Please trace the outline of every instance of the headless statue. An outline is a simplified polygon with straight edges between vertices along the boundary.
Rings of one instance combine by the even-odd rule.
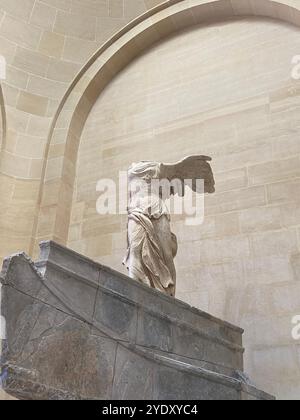
[[[191,189],[199,194],[197,180],[204,180],[204,193],[213,193],[215,184],[212,170],[209,162],[211,158],[204,156],[190,156],[175,164],[168,164],[146,161],[133,164],[128,171],[129,190],[128,223],[128,249],[127,256],[124,262],[129,272],[129,276],[136,280],[171,296],[175,297],[176,285],[176,273],[174,259],[177,253],[177,237],[171,232],[170,219],[170,214],[165,202],[166,198],[176,194],[183,196],[185,189],[185,180],[192,180]],[[153,187],[153,180],[167,180],[172,185],[167,196],[161,194],[161,190]]]

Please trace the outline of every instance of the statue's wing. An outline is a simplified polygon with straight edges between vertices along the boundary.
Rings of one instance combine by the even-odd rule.
[[[175,170],[174,172],[175,178],[186,181],[187,185],[191,186],[192,190],[195,192],[203,193],[203,183],[196,182],[199,180],[204,180],[204,193],[215,193],[215,182],[213,172],[210,163],[212,160],[209,156],[196,155],[185,158],[173,166]]]

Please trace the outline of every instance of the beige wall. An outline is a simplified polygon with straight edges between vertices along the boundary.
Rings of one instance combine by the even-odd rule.
[[[300,345],[291,339],[291,318],[300,311],[300,278],[295,267],[300,258],[299,244],[300,210],[300,142],[299,138],[300,118],[299,84],[291,78],[291,58],[300,51],[299,28],[276,21],[257,19],[245,19],[196,28],[159,44],[134,62],[112,81],[99,98],[86,123],[80,145],[71,225],[69,233],[69,247],[122,271],[121,261],[126,249],[126,216],[98,216],[95,205],[97,199],[96,184],[100,178],[117,178],[118,170],[125,170],[134,161],[145,159],[163,161],[175,161],[189,154],[202,153],[212,156],[217,185],[217,194],[206,198],[206,212],[203,226],[188,228],[180,218],[172,225],[179,238],[179,254],[176,260],[178,275],[178,297],[202,309],[245,328],[246,370],[260,387],[282,398],[300,398]]]
[[[246,328],[247,368],[258,384],[282,397],[299,397],[299,346],[290,339],[290,318],[298,312],[300,267],[299,247],[298,166],[299,147],[297,118],[299,86],[290,76],[290,60],[293,55],[299,54],[298,29],[278,22],[251,22],[212,26],[165,42],[124,71],[100,97],[85,127],[80,153],[69,237],[69,246],[121,270],[120,261],[124,254],[126,217],[102,219],[95,214],[95,181],[102,176],[116,176],[117,170],[126,168],[132,160],[148,158],[173,160],[198,150],[213,155],[219,193],[207,200],[205,224],[197,230],[184,229],[180,219],[173,225],[181,242],[177,263],[179,274],[178,297]],[[137,16],[163,2],[154,0],[0,0],[0,52],[7,60],[7,80],[2,82],[6,119],[2,124],[6,129],[0,157],[0,258],[20,250],[36,256],[38,240],[53,238],[64,243],[68,229],[68,208],[63,204],[57,212],[57,202],[68,201],[55,178],[67,156],[76,168],[76,146],[71,142],[66,154],[64,146],[69,118],[73,115],[77,97],[82,95],[86,76],[72,89],[71,82],[80,69],[108,38]],[[177,0],[152,18],[157,26],[134,44],[134,49],[148,44],[152,35],[159,39],[169,32],[197,21],[243,14],[268,15],[300,24],[299,0],[281,0],[275,3],[269,0]],[[127,61],[132,45],[117,57],[115,63]],[[56,124],[53,136],[49,130],[61,105],[63,110]],[[188,12],[159,23],[161,19],[181,9]],[[72,92],[70,101],[63,106],[62,99],[67,91]],[[69,193],[73,193],[73,178],[67,174]],[[203,5],[190,13],[188,7]],[[92,95],[98,96],[99,84]]]
[[[7,139],[6,146],[0,157],[0,234],[2,239],[0,243],[0,259],[18,250],[25,250],[32,255],[40,200],[40,182],[45,166],[45,154],[50,125],[64,95],[73,79],[80,69],[105,41],[134,18],[162,1],[159,0],[0,0],[0,54],[5,56],[7,63],[7,79],[2,84],[7,116]]]

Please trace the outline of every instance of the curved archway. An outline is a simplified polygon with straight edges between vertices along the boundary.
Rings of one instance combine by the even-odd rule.
[[[53,229],[51,234],[44,232],[38,216],[32,237],[31,252],[38,247],[38,242],[42,239],[52,239],[65,245],[67,239],[75,175],[78,146],[84,124],[97,98],[112,79],[118,73],[136,57],[156,42],[176,32],[192,26],[235,17],[256,16],[278,19],[300,27],[300,5],[294,0],[283,0],[279,1],[267,0],[177,0],[161,4],[133,21],[101,47],[99,51],[90,59],[75,79],[68,90],[59,107],[53,122],[48,140],[40,188],[39,200],[40,212],[40,217],[44,207],[50,206],[48,198],[51,194],[52,213],[49,222]],[[60,153],[51,153],[60,145]]]

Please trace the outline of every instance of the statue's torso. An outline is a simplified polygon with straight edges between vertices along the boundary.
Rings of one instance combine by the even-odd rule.
[[[128,210],[129,214],[136,212],[142,213],[152,218],[157,219],[164,215],[166,215],[169,219],[169,211],[167,206],[160,196],[158,189],[153,186],[153,181],[159,181],[160,173],[160,164],[155,162],[141,162],[132,165],[128,172],[129,186],[129,201]]]

